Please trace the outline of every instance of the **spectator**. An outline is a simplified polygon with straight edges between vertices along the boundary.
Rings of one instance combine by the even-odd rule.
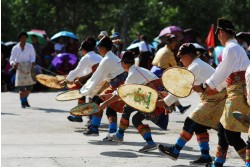
[[[35,83],[31,76],[31,69],[35,64],[35,59],[36,59],[34,47],[30,44],[26,43],[27,38],[28,36],[26,32],[21,32],[18,36],[18,38],[20,42],[13,47],[11,53],[10,60],[9,60],[12,67],[16,69],[16,72],[15,85],[19,91],[20,99],[22,108],[29,107],[28,98],[29,95],[32,90],[33,86]]]
[[[142,34],[140,38],[139,49],[139,66],[147,69],[150,70],[152,66],[151,64],[153,59],[153,55],[152,50],[149,46],[147,36],[143,35]]]
[[[122,51],[123,47],[123,43],[122,39],[120,35],[120,33],[116,32],[112,34],[111,39],[113,43],[112,52],[115,53],[119,58]]]
[[[71,53],[76,55],[77,57],[78,53],[78,50],[79,46],[77,42],[72,38],[69,38],[68,40],[68,44],[66,46],[66,53]]]

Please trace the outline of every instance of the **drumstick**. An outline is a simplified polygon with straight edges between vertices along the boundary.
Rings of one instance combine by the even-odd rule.
[[[38,65],[41,69],[54,75],[56,76],[59,75],[55,73],[44,68]],[[67,83],[65,81],[64,83],[64,88],[67,89],[68,89]],[[64,77],[66,80],[65,76]],[[58,82],[59,82],[59,81],[58,80]]]
[[[41,69],[54,75],[59,75],[55,73],[44,68],[38,65]]]

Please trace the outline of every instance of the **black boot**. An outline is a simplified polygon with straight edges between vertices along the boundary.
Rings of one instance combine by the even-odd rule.
[[[25,103],[26,108],[27,107],[31,107],[30,106],[28,102],[27,100]]]
[[[26,107],[24,102],[22,102],[21,105],[22,108],[25,108]]]

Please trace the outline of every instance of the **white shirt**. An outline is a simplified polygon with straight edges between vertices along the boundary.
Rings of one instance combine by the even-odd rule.
[[[199,84],[203,83],[210,77],[214,74],[215,70],[215,69],[205,62],[200,59],[201,58],[195,58],[192,63],[188,66],[188,70],[192,72],[193,73],[195,78],[194,85],[201,85]],[[169,106],[171,105],[178,100],[178,97],[175,96],[171,94],[170,94],[164,98],[164,102]],[[215,88],[219,91],[226,87],[226,83],[224,82],[222,84],[218,85],[219,86]]]
[[[127,79],[126,77],[126,79],[124,83],[125,84],[135,84],[146,85],[148,82],[158,79],[158,78],[155,74],[144,68],[133,65],[129,68]],[[117,95],[117,91],[115,91],[111,94],[116,95]]]
[[[148,51],[152,52],[151,47],[148,45],[147,45],[145,41],[141,41],[140,43],[139,41],[139,50],[140,52],[144,52]]]
[[[20,45],[20,42],[17,44],[12,48],[11,55],[9,60],[11,65],[15,64],[16,63],[24,62],[28,62],[28,61],[32,63],[35,62],[36,56],[34,48],[32,44],[26,43],[24,47],[24,48],[23,52]]]
[[[86,76],[92,72],[92,66],[101,62],[102,58],[98,53],[97,55],[94,51],[90,51],[90,52],[83,56],[75,69],[69,72],[68,76],[66,78],[67,81],[73,82],[75,78],[80,77]]]
[[[155,80],[159,78],[154,74],[148,70],[144,68],[135,66],[136,65],[132,65],[129,70],[128,73],[128,75],[125,81],[125,84],[139,84],[144,85],[153,80]]]
[[[250,107],[250,64],[247,69],[245,74],[246,82],[247,96],[247,102]]]
[[[105,83],[106,81],[108,82],[120,74],[124,72],[120,62],[120,58],[118,58],[115,54],[110,51],[108,52],[107,52],[104,58],[100,62],[98,67],[92,76],[87,82],[81,89],[80,91],[82,95],[92,97],[96,95],[96,94],[102,87]]]
[[[250,63],[250,61],[244,49],[239,45],[235,39],[233,39],[227,41],[222,53],[222,62],[218,65],[214,74],[208,79],[206,81],[210,88],[214,89],[218,85],[227,79],[231,73],[237,72],[240,71],[246,71],[247,68]]]

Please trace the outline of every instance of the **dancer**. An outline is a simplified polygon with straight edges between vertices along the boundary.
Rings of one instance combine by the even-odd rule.
[[[127,74],[123,69],[120,63],[120,58],[119,58],[111,51],[113,44],[110,38],[106,36],[104,36],[97,45],[100,55],[104,57],[101,62],[100,62],[98,67],[92,76],[87,82],[81,89],[80,91],[82,95],[87,96],[93,97],[92,101],[98,103],[96,104],[100,104],[102,101],[97,95],[98,92],[107,81],[109,81],[110,87],[103,91],[104,94],[111,93],[118,87],[122,84],[123,84],[127,76]],[[101,121],[103,113],[103,111],[101,111],[96,114],[93,114],[92,117],[91,124],[87,132],[84,132],[84,135],[89,135],[98,136],[99,134],[99,128]],[[116,111],[110,107],[107,107],[106,112],[109,122],[109,133],[113,133],[116,132],[117,128],[117,111]],[[116,104],[117,106],[121,108],[121,111],[123,106],[122,104],[121,104]]]
[[[90,75],[96,70],[92,68],[97,68],[94,66],[98,66],[102,59],[102,57],[94,52],[96,44],[96,40],[92,37],[88,37],[85,41],[82,42],[80,47],[79,50],[82,54],[83,56],[77,66],[74,70],[70,71],[65,80],[61,82],[62,85],[66,83],[70,83],[74,82],[79,85],[83,84],[81,82],[80,84],[79,78],[84,77],[86,77],[86,79],[90,78]],[[72,115],[67,117],[69,121],[76,122],[81,122],[83,121],[81,116],[72,116]],[[84,104],[86,99],[85,96],[80,99],[78,99],[78,105]]]
[[[159,151],[166,155],[173,160],[177,160],[181,150],[185,145],[192,137],[194,132],[196,134],[199,145],[201,152],[201,156],[197,160],[189,162],[192,164],[205,164],[212,161],[212,160],[209,154],[209,135],[206,129],[216,129],[223,111],[223,108],[225,103],[226,93],[225,89],[221,91],[225,86],[225,82],[216,88],[218,90],[210,94],[203,92],[200,95],[201,101],[199,105],[186,119],[181,133],[179,138],[177,139],[176,144],[170,147],[159,145],[158,146]],[[180,59],[184,66],[188,68],[195,76],[195,80],[194,85],[199,85],[212,75],[215,71],[211,66],[200,59],[196,53],[195,46],[189,43],[184,43],[180,48],[178,52]],[[175,96],[170,94],[162,100],[158,101],[156,105],[161,106],[167,105],[169,106],[175,102],[178,98]]]
[[[135,66],[135,62],[133,53],[130,51],[126,51],[123,55],[121,61],[122,66],[124,70],[128,72],[128,76],[125,82],[125,84],[135,84],[150,85],[151,88],[157,89],[162,92],[164,89],[158,77],[148,70],[144,68]],[[141,112],[137,112],[132,118],[132,122],[134,126],[138,131],[146,142],[146,143],[143,148],[138,151],[141,152],[147,152],[156,149],[156,145],[152,138],[150,126],[141,122],[147,117],[152,116],[149,114],[145,114]],[[116,133],[110,136],[109,135],[109,140],[114,140],[118,142],[118,143],[122,143],[123,141],[125,131],[129,126],[129,119],[132,112],[136,111],[137,110],[127,105],[125,105],[122,116],[120,120],[119,129]],[[105,101],[100,105],[100,109],[104,109],[105,108],[111,104],[116,102],[120,99],[116,92],[114,92],[112,97],[109,99]],[[161,108],[161,112],[164,112],[164,108]]]
[[[247,68],[250,63],[246,53],[242,47],[238,44],[235,38],[235,29],[233,24],[230,20],[219,18],[217,21],[217,25],[216,34],[219,40],[224,47],[222,54],[222,61],[217,67],[215,73],[200,86],[194,87],[194,90],[198,92],[204,91],[207,92],[213,91],[218,85],[224,81],[228,82],[226,87],[227,91],[227,97],[223,113],[218,126],[218,137],[219,139],[216,153],[216,157],[214,163],[207,166],[220,167],[224,164],[226,160],[226,156],[229,145],[232,145],[244,162],[245,160],[246,154],[246,144],[241,137],[241,132],[247,132],[248,128],[243,125],[237,120],[234,117],[232,113],[235,111],[238,111],[245,115],[250,116],[250,106],[247,105],[245,95],[244,97],[245,77],[245,73]]]

